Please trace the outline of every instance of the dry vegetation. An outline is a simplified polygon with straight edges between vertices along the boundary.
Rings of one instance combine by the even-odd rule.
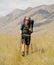
[[[32,46],[30,44],[30,52],[28,56],[22,57],[20,51],[19,52],[20,44],[20,37],[16,36],[18,35],[8,34],[0,34],[0,65],[54,65],[54,35],[53,34],[49,35],[38,35],[32,36],[31,42]]]

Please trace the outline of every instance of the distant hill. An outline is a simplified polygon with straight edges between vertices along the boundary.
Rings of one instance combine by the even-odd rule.
[[[36,7],[32,8],[30,7],[25,10],[16,9],[11,12],[7,15],[0,18],[0,32],[5,33],[14,33],[15,34],[19,32],[21,22],[22,22],[24,17],[26,16],[30,16],[33,20],[34,18],[35,23],[34,24],[34,34],[36,30],[36,33],[38,30],[40,34],[43,30],[44,33],[48,31],[49,33],[51,29],[53,32],[54,26],[53,27],[54,21],[54,4],[50,5],[43,5]]]

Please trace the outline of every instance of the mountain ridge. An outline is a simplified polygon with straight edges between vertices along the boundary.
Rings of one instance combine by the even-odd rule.
[[[1,18],[0,18],[0,32],[5,32],[6,33],[8,32],[8,33],[18,33],[20,28],[20,25],[24,18],[25,16],[30,16],[31,18],[34,19],[35,22],[34,22],[34,25],[37,23],[38,24],[38,23],[41,23],[44,22],[44,20],[51,22],[49,20],[52,19],[52,21],[54,20],[54,16],[50,17],[50,19],[48,20],[47,19],[50,16],[54,14],[54,7],[53,6],[54,6],[54,4],[51,5],[41,5],[42,6],[34,7],[34,8],[32,8],[30,7],[25,10],[21,10],[21,9],[15,9],[7,15]],[[54,22],[52,22],[52,25]],[[35,31],[36,29],[34,29]],[[49,24],[48,24],[49,25]],[[44,26],[43,26],[44,27]],[[36,27],[35,27],[36,28]],[[15,32],[16,31],[16,32]]]

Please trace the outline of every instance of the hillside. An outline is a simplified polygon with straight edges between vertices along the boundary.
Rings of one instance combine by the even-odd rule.
[[[36,22],[38,25],[39,23],[42,24],[42,21],[44,23],[44,20],[46,23],[47,21],[50,22],[50,21],[48,21],[48,19],[47,18],[50,17],[49,19],[52,19],[52,21],[54,20],[54,17],[53,14],[54,14],[54,7],[53,6],[54,6],[54,4],[53,5],[42,5],[34,8],[31,8],[30,7],[25,10],[16,9],[11,12],[12,12],[7,15],[7,16],[0,18],[0,32],[3,32],[3,33],[13,33],[15,34],[18,33],[19,30],[20,28],[20,25],[23,20],[23,19],[25,16],[30,16],[31,18],[34,19],[35,22],[34,27],[36,25]],[[50,23],[47,24],[47,23],[45,25],[49,25]],[[43,27],[46,27],[46,26],[43,26]],[[54,23],[53,21],[52,24]],[[50,17],[51,15],[52,17]],[[53,18],[53,19],[52,18]],[[50,25],[51,26],[51,25]],[[36,28],[36,27],[35,28]]]

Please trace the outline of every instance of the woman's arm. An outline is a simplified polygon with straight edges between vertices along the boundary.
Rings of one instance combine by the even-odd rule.
[[[23,28],[23,24],[21,24],[20,31],[20,35],[22,35]]]
[[[22,35],[22,30],[20,30],[20,35]]]

